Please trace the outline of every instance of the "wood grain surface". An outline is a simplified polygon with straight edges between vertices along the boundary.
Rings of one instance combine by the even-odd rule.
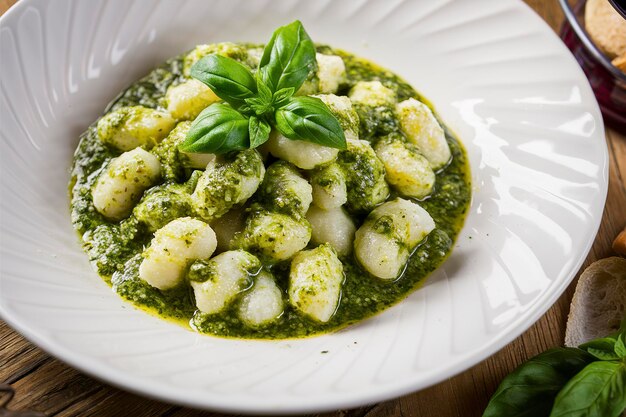
[[[13,410],[35,410],[50,416],[166,416],[170,417],[197,416],[221,416],[219,414],[180,407],[134,395],[93,379],[51,357],[33,345],[0,321],[0,380],[14,389],[15,395],[9,406]],[[327,417],[377,417],[410,416],[465,417],[480,416],[501,379],[523,361],[540,352],[563,343],[564,331],[569,305],[575,286],[575,281],[544,316],[525,333],[490,358],[451,379],[425,390],[390,401],[353,410],[344,410],[320,415]],[[626,224],[626,136],[607,129],[607,141],[610,157],[610,173],[608,197],[599,232],[583,267],[598,259],[612,255],[611,242]],[[563,19],[557,0],[525,0],[555,31],[559,28]],[[0,15],[15,2],[11,0],[0,0]],[[3,398],[0,390],[0,405]],[[0,416],[4,415],[0,408]]]

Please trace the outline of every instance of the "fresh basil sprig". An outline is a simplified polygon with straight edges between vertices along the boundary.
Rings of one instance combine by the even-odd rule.
[[[307,141],[326,146],[342,149],[346,148],[345,135],[337,119],[320,99],[311,97],[294,97],[295,92],[299,89],[310,74],[317,67],[315,46],[299,20],[288,25],[278,28],[265,48],[258,68],[255,74],[243,65],[232,59],[214,54],[203,57],[191,67],[191,75],[208,86],[219,97],[227,103],[214,103],[199,114],[180,147],[184,152],[222,154],[230,151],[257,147],[268,140],[272,126],[289,139]]]
[[[482,417],[497,417],[619,417],[626,407],[626,328],[624,328],[615,334],[588,342],[576,348],[562,348],[552,349],[532,358],[505,377],[491,399]]]
[[[511,373],[503,380],[491,399],[482,417],[532,417],[549,416],[554,400],[559,392],[572,377],[578,373],[595,359],[592,355],[580,349],[572,348],[557,348],[549,350],[534,357]]]

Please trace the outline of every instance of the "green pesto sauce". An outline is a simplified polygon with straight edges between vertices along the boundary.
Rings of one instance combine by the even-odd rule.
[[[433,193],[419,204],[435,219],[436,227],[414,251],[401,277],[391,282],[373,277],[359,267],[354,258],[343,259],[345,279],[342,289],[340,304],[334,316],[326,323],[318,323],[296,312],[287,302],[289,261],[269,266],[284,294],[285,310],[282,316],[269,325],[254,329],[245,326],[238,318],[235,312],[238,306],[235,301],[226,311],[210,316],[196,311],[192,289],[186,284],[173,290],[163,291],[154,288],[137,277],[143,249],[149,245],[153,232],[133,215],[118,224],[109,222],[97,212],[92,203],[91,190],[100,173],[111,159],[120,154],[98,141],[95,123],[82,134],[75,153],[70,184],[72,222],[95,269],[118,294],[144,310],[203,332],[227,337],[280,339],[302,337],[336,330],[369,317],[402,300],[423,283],[425,278],[442,263],[449,254],[464,221],[471,197],[471,188],[468,161],[462,145],[441,121],[452,153],[452,158],[449,164],[438,172]],[[166,62],[121,93],[107,108],[107,112],[123,106],[141,105],[146,107],[163,109],[163,98],[168,87],[183,81],[183,60],[181,56]],[[378,80],[396,93],[398,101],[413,97],[433,107],[409,85],[392,72],[345,52],[325,46],[318,46],[318,52],[339,55],[344,59],[347,71],[347,83],[341,86],[338,95],[345,95],[356,82],[364,80]],[[400,130],[391,110],[373,113],[357,108],[360,119],[360,138],[369,140]],[[164,185],[160,184],[146,192],[155,195],[154,203],[161,208],[166,219],[154,219],[157,225],[170,220],[168,202],[157,197]],[[198,177],[196,173],[186,172],[187,186],[193,186]],[[186,210],[185,205],[170,209],[179,215]],[[357,227],[363,223],[363,216],[355,216],[354,220]]]

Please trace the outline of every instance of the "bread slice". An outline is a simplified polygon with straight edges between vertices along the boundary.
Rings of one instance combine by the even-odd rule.
[[[587,0],[585,10],[585,26],[587,31],[596,45],[611,59],[626,54],[626,21],[613,7],[608,0]]]
[[[626,314],[626,259],[618,257],[611,257],[594,262],[580,276],[570,308],[565,337],[565,346],[574,347],[593,339],[606,336],[618,330]]]
[[[620,232],[613,242],[612,248],[618,255],[626,256],[626,227],[621,233]],[[624,68],[623,70],[626,74],[626,54],[624,57]]]

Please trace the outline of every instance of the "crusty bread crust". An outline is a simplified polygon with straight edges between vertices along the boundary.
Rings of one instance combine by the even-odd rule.
[[[585,25],[586,29],[597,46],[611,59],[621,55],[626,54],[626,21],[613,7],[607,0],[588,0],[585,9]]]
[[[611,257],[594,262],[580,276],[570,308],[565,337],[565,346],[575,347],[594,338],[606,336],[618,330],[626,314],[626,259],[618,257]]]
[[[618,254],[623,255],[621,256],[626,256],[626,228],[624,228],[624,229],[615,239],[612,245],[612,249]],[[623,70],[626,74],[626,56],[624,56],[624,66]]]

